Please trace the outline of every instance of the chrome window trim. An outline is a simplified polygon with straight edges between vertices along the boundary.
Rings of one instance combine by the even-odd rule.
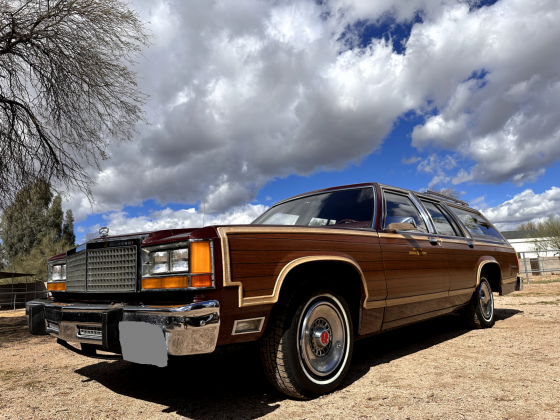
[[[235,320],[233,326],[231,335],[239,335],[257,333],[261,332],[264,323],[265,317],[263,316],[264,317],[259,317],[244,319]],[[260,320],[258,330],[253,330],[249,331],[239,332],[236,333],[236,328],[239,322],[246,321],[251,321],[254,320]]]
[[[463,235],[464,236],[454,235],[444,235],[439,232],[436,227],[434,222],[433,225],[435,230],[439,236],[450,237],[462,238],[466,237],[465,233],[462,226],[455,220],[455,215],[450,211],[445,208],[444,203],[433,199],[427,199],[423,197],[420,197],[419,200],[421,202],[427,213],[429,216],[429,212],[424,205],[424,201],[428,202],[435,205],[436,207],[439,205],[443,207],[443,211],[449,216],[456,225]]]
[[[312,196],[343,191],[364,189],[371,188],[373,193],[374,201],[374,209],[372,217],[372,223],[370,229],[374,229],[375,225],[377,206],[377,200],[375,188],[374,184],[357,187],[343,188],[339,189],[326,191],[316,192],[286,199],[278,202],[273,205],[249,224],[252,225],[255,221],[263,216],[275,207],[281,204],[300,199]],[[303,225],[285,225],[288,226],[305,226]],[[326,226],[320,226],[324,228]],[[364,229],[363,227],[358,229]],[[256,226],[260,226],[260,224]]]
[[[420,200],[411,192],[409,194],[412,200],[420,210],[420,213],[423,217],[424,218],[430,234],[440,235],[432,222],[431,216],[429,214],[422,204]]]
[[[383,201],[383,212],[382,214],[380,230],[385,230],[385,223],[387,210],[386,205],[385,192],[394,193],[394,194],[408,197],[416,208],[421,218],[425,221],[428,232],[416,231],[401,231],[404,232],[414,232],[415,234],[436,235],[435,230],[432,225],[430,221],[426,220],[425,209],[424,211],[423,206],[419,206],[418,202],[414,199],[411,191],[393,187],[383,186],[380,185],[381,189],[381,193]],[[422,209],[420,212],[420,208]]]

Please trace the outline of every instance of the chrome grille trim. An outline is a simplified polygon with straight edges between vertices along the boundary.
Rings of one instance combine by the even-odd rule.
[[[128,246],[124,247],[89,249],[87,259],[87,292],[135,292],[137,283],[137,250],[136,246]]]
[[[86,291],[86,250],[80,252],[73,255],[67,257],[67,263],[66,292],[82,292]]]

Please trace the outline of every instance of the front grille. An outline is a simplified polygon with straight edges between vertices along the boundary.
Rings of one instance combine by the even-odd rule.
[[[66,292],[84,292],[86,289],[86,252],[85,250],[70,256],[67,259],[67,267]]]
[[[86,338],[93,339],[102,340],[102,327],[98,326],[82,326],[78,325],[78,330],[77,337],[82,338]]]
[[[105,248],[88,250],[87,280],[89,292],[127,292],[136,290],[137,267],[136,246],[131,247],[113,248]]]

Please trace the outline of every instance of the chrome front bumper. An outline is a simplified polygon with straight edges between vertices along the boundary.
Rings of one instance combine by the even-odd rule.
[[[101,345],[105,351],[121,353],[119,333],[119,323],[125,321],[151,324],[160,327],[164,333],[168,355],[187,355],[209,353],[215,349],[219,331],[220,321],[219,301],[210,301],[181,305],[154,305],[73,303],[54,302],[48,299],[37,299],[26,303],[26,311],[30,332],[35,335],[53,335],[64,341]]]

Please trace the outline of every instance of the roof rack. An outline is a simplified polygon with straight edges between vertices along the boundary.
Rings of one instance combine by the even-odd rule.
[[[469,204],[465,202],[448,196],[440,193],[429,190],[428,190],[424,193],[426,194],[433,195],[450,201],[458,203],[464,206],[469,206]]]

